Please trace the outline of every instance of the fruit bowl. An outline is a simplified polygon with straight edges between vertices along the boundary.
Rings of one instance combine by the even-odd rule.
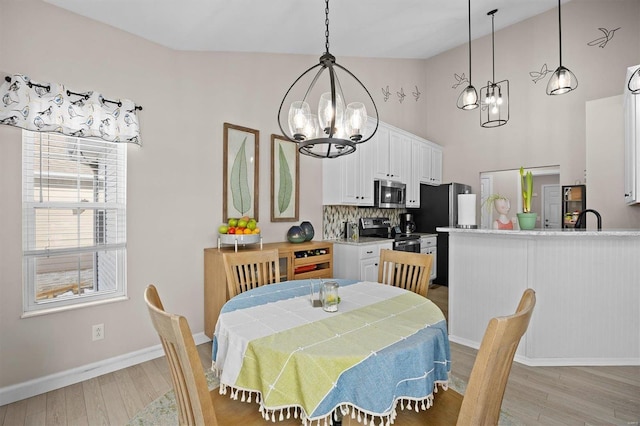
[[[261,237],[260,234],[219,234],[219,239],[222,244],[232,244],[230,245],[237,244],[254,244],[259,242]]]

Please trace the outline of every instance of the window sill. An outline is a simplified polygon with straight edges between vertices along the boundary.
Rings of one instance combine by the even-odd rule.
[[[61,306],[50,308],[40,309],[36,311],[32,311],[24,312],[21,316],[22,319],[45,315],[57,313],[72,310],[94,306],[129,300],[129,297],[125,295],[103,300],[99,300],[79,303],[65,306]]]

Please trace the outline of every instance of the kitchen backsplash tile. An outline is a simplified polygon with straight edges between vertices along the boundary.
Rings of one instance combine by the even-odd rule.
[[[389,217],[392,225],[398,225],[400,214],[407,211],[404,209],[382,209],[370,207],[362,207],[335,205],[323,205],[323,239],[333,239],[342,238],[344,233],[344,222],[356,222],[363,217]]]

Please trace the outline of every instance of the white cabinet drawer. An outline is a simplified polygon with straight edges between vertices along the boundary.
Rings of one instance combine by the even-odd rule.
[[[375,245],[373,244],[359,247],[360,251],[360,255],[359,256],[360,260],[365,259],[373,258],[375,257],[379,257],[380,250],[385,249],[393,249],[393,245],[392,241],[387,243],[383,243]]]
[[[421,246],[432,247],[436,247],[437,243],[437,237],[421,237]]]

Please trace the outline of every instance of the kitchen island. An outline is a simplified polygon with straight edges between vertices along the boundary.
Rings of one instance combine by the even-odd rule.
[[[640,230],[543,230],[519,231],[476,229],[438,228],[442,232],[449,232],[449,340],[478,349],[488,321],[493,317],[513,314],[524,289],[531,288],[537,292],[537,303],[527,332],[520,343],[515,359],[527,365],[640,365]]]

